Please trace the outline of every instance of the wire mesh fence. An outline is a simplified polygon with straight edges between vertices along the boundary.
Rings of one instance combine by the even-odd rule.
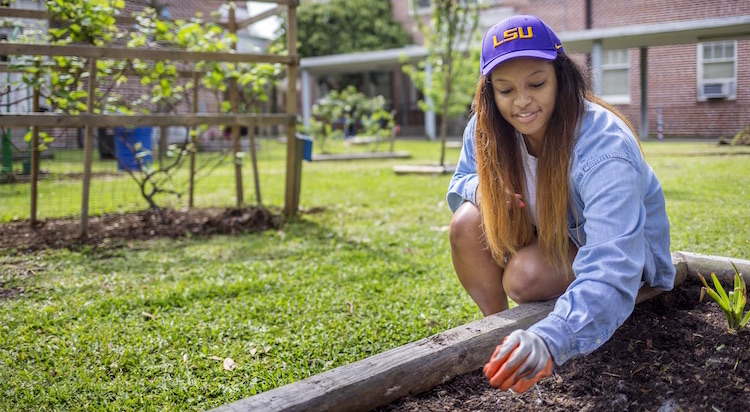
[[[188,151],[182,152],[182,159],[168,174],[158,178],[158,188],[151,182],[145,181],[145,176],[149,171],[165,169],[180,157],[181,145],[174,144],[160,157],[158,151],[149,149],[149,157],[137,158],[150,143],[139,146],[141,152],[116,150],[110,154],[106,149],[95,152],[92,163],[88,208],[91,215],[134,212],[150,208],[145,194],[157,189],[153,199],[157,206],[176,209],[188,207],[190,198],[190,171]],[[236,184],[235,163],[239,163],[244,177],[242,181],[243,205],[257,205],[259,200],[255,185],[255,171],[250,160],[249,139],[241,139],[241,150],[235,159],[231,152],[231,142],[219,134],[213,133],[219,136],[210,140],[207,136],[197,147],[193,185],[193,206],[198,208],[215,207],[233,207],[238,206]],[[42,219],[81,216],[84,166],[84,150],[79,148],[47,148],[40,157],[39,176],[37,187],[37,218]],[[31,208],[31,191],[28,154],[15,157],[12,173],[6,173],[0,181],[0,223],[29,219]],[[255,139],[260,186],[266,191],[264,199],[272,204],[281,204],[285,172],[285,144],[277,138]],[[128,150],[134,149],[132,143]]]

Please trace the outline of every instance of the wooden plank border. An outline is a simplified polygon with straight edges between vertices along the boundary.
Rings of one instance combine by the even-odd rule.
[[[350,153],[328,154],[316,154],[312,155],[312,162],[329,161],[349,161],[358,160],[381,159],[406,159],[411,158],[411,154],[408,152],[398,151],[400,152],[356,152]]]
[[[677,256],[684,260],[687,264],[689,273],[694,276],[699,273],[705,277],[711,285],[709,278],[711,273],[715,273],[720,281],[724,284],[728,284],[733,285],[735,273],[731,263],[734,263],[740,273],[747,284],[750,285],[750,261],[748,260],[692,253],[690,252],[681,251],[673,253],[673,256]]]
[[[186,62],[211,61],[242,63],[274,63],[299,64],[299,57],[295,55],[282,55],[250,53],[214,52],[200,52],[166,48],[162,49],[129,48],[121,47],[99,47],[87,45],[60,45],[38,44],[0,43],[0,55],[7,55],[11,56],[20,55],[67,56],[106,59],[138,59],[159,61],[168,60],[177,60]]]
[[[406,395],[421,393],[458,376],[481,368],[498,343],[513,330],[530,326],[546,316],[554,308],[554,300],[523,305],[373,356],[275,389],[216,408],[213,412],[270,411],[367,411],[390,403]],[[723,278],[734,273],[729,261],[733,261],[741,273],[750,273],[750,261],[716,256],[699,255],[688,252],[674,252],[671,258],[676,270],[675,286],[680,285],[688,277],[696,277],[697,273],[712,272]],[[644,286],[636,297],[636,303],[641,303],[663,292]]]
[[[29,9],[3,8],[0,8],[0,18],[18,18],[27,19],[52,20],[52,15],[46,10]],[[280,4],[280,6],[251,17],[239,23],[237,28],[242,28],[274,15],[278,14],[285,11],[285,6],[290,4],[290,1],[298,1],[296,0],[256,0],[260,2]],[[134,24],[138,22],[135,17],[122,15],[117,15],[115,18],[116,24],[123,24],[127,25]],[[227,27],[229,23],[213,20],[206,20],[204,24],[214,23],[220,26]],[[161,19],[174,22],[181,19]]]
[[[21,127],[36,126],[46,128],[71,128],[87,126],[98,127],[137,126],[183,126],[216,125],[264,126],[277,124],[286,125],[296,124],[296,115],[284,114],[187,114],[183,115],[165,114],[146,115],[90,114],[68,115],[49,113],[30,113],[28,114],[0,114],[0,123],[6,127]]]

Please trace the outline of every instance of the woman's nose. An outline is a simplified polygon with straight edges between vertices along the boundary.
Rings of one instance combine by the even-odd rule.
[[[523,108],[524,107],[530,103],[531,99],[529,95],[526,91],[521,90],[517,92],[517,94],[514,103],[517,107]]]

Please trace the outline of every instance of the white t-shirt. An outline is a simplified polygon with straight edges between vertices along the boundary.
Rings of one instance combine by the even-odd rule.
[[[521,154],[524,171],[524,176],[527,193],[527,198],[521,199],[525,202],[525,207],[531,212],[532,222],[535,226],[537,225],[536,208],[535,209],[536,201],[537,175],[537,168],[538,158],[529,154],[523,137],[520,133],[517,132],[518,141]]]

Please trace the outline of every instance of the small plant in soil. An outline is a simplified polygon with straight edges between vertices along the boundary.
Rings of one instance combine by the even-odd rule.
[[[745,313],[743,318],[743,311],[747,301],[746,290],[746,283],[734,264],[731,262],[735,272],[734,283],[734,289],[726,293],[715,274],[711,274],[715,290],[709,287],[705,279],[702,275],[698,274],[704,286],[701,290],[700,300],[702,301],[706,293],[718,303],[727,319],[729,331],[734,333],[745,327],[750,319],[750,309]]]

